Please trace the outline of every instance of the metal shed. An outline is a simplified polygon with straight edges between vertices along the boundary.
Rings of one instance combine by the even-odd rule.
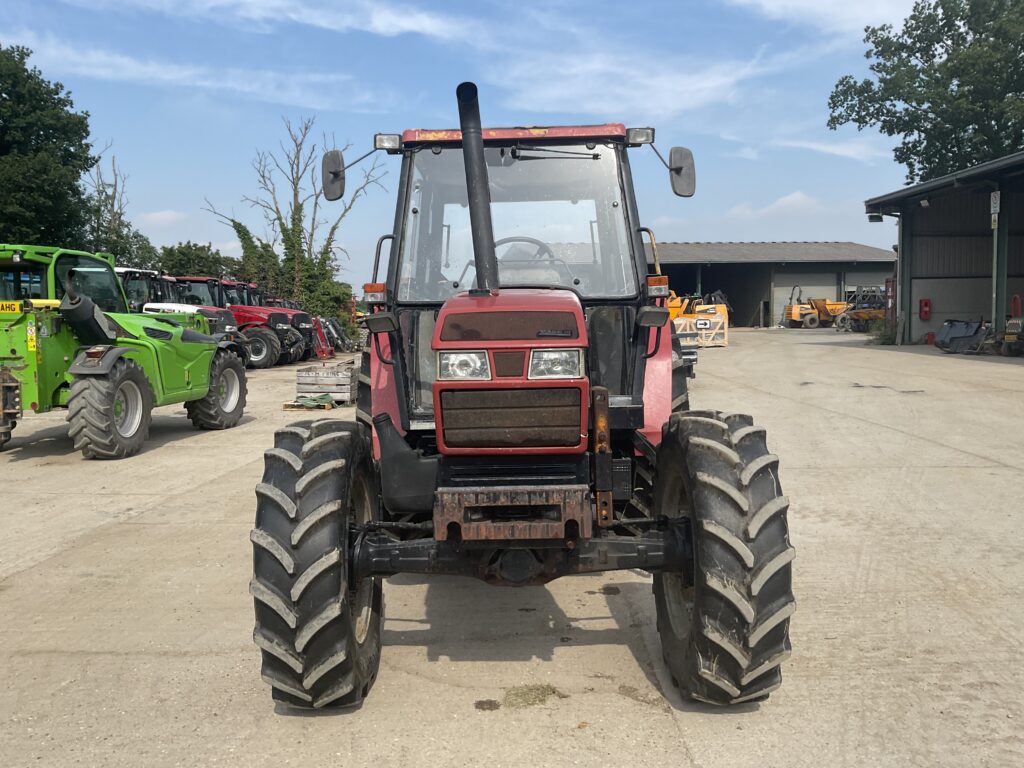
[[[884,288],[886,279],[893,276],[895,252],[850,242],[714,242],[686,243],[659,243],[658,250],[663,272],[669,276],[671,287],[678,293],[709,293],[719,289],[727,294],[733,309],[731,324],[741,326],[773,326],[779,323],[783,309],[793,291],[798,288],[805,299],[812,298],[841,299],[858,287],[867,286]]]
[[[1024,152],[1020,152],[865,201],[866,212],[872,221],[883,221],[888,215],[899,220],[897,311],[904,321],[902,342],[919,342],[930,331],[937,331],[947,319],[993,321],[997,330],[1004,330],[1013,294],[1024,295]]]

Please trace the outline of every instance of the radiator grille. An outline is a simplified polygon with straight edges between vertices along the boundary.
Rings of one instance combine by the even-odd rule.
[[[580,443],[581,391],[570,387],[545,389],[483,390],[449,390],[441,393],[442,422],[445,445],[455,448],[491,448],[570,447]]]

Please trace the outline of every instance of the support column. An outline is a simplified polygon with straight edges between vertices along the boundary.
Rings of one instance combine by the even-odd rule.
[[[703,295],[702,284],[702,265],[697,263],[696,268],[696,288],[695,293],[698,295]]]
[[[897,324],[902,315],[904,323],[903,335],[899,342],[908,343],[912,341],[911,330],[912,318],[911,291],[913,267],[912,240],[911,230],[913,206],[905,205],[900,210],[898,229],[897,291]]]
[[[1001,212],[995,215],[993,234],[992,289],[992,320],[995,331],[1000,332],[1005,331],[1007,307],[1007,277],[1009,226],[1009,217],[1008,213]],[[1001,211],[1006,211],[1008,207],[1008,201],[1004,199],[1001,202]],[[1007,193],[1003,191],[1001,195],[1005,198]]]

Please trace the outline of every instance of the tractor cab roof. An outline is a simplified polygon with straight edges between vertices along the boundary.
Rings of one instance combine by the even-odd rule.
[[[97,258],[113,266],[115,257],[111,254],[103,252],[91,253],[78,250],[47,246],[8,244],[0,244],[0,260],[25,260],[48,264],[55,260],[58,256],[66,254],[93,258]]]
[[[588,139],[598,141],[625,141],[627,133],[625,126],[620,123],[608,123],[597,125],[567,126],[544,126],[497,128],[483,128],[482,133],[484,143],[499,143],[521,141],[525,140],[534,143],[577,141]],[[401,135],[402,148],[441,143],[461,144],[462,134],[459,129],[407,129]]]

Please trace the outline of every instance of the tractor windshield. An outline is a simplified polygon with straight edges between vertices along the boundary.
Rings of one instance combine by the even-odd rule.
[[[123,293],[117,277],[113,269],[97,259],[71,254],[58,256],[54,269],[54,283],[58,300],[64,297],[65,290],[64,285],[69,282],[76,293],[87,296],[104,312],[127,312]]]
[[[123,286],[130,305],[137,306],[141,306],[151,301],[155,301],[158,298],[152,293],[151,286],[151,282],[152,278],[144,274],[129,272],[124,275],[122,279]]]
[[[247,288],[244,284],[233,284],[223,283],[225,299],[228,304],[241,305],[250,305]]]
[[[46,298],[46,267],[41,264],[25,261],[16,263],[9,261],[0,261],[0,300],[11,300],[40,299]]]
[[[500,282],[502,286],[564,287],[575,291],[585,298],[624,298],[637,294],[637,281],[626,224],[616,149],[608,144],[545,147],[485,147]],[[435,302],[476,285],[463,155],[460,148],[432,148],[414,153],[407,217],[400,259],[398,300],[412,302]]]
[[[182,290],[182,302],[189,304],[200,306],[221,306],[216,294],[216,284],[205,280],[186,280],[178,282]]]

